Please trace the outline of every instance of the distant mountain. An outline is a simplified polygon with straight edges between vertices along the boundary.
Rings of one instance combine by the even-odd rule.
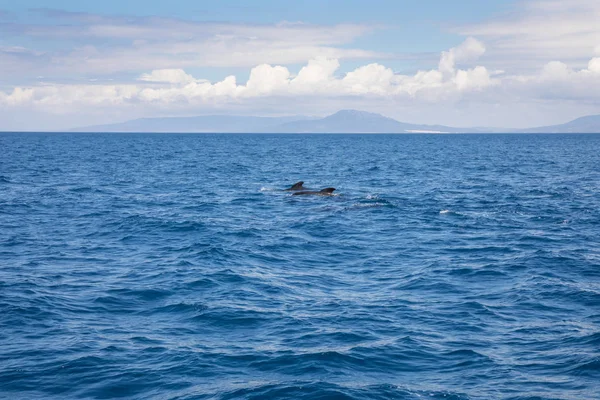
[[[517,130],[513,129],[483,128],[457,128],[440,125],[422,125],[405,123],[374,113],[352,110],[342,110],[324,118],[315,118],[302,116],[286,117],[258,117],[214,115],[210,116],[159,118],[148,118],[138,119],[116,124],[94,126],[72,129],[76,132],[199,132],[230,133],[504,133],[600,133],[600,115],[583,117],[577,119],[566,124]]]
[[[302,116],[288,117],[257,117],[212,115],[211,116],[155,118],[143,118],[114,124],[90,126],[72,129],[73,132],[179,132],[184,133],[188,132],[269,133],[428,133],[480,132],[480,129],[470,129],[456,128],[438,125],[419,125],[405,123],[374,113],[352,110],[343,110],[324,118],[314,118]]]
[[[404,132],[412,125],[402,123],[396,120],[378,114],[352,110],[341,110],[341,111],[321,119],[309,121],[294,121],[286,123],[273,127],[273,132],[290,133],[390,133],[395,133]]]
[[[420,133],[418,132],[427,133],[475,132],[475,129],[468,129],[456,128],[438,125],[420,125],[405,123],[374,113],[352,110],[341,110],[341,111],[321,119],[314,120],[294,121],[272,127],[271,132],[290,133]]]
[[[242,116],[232,116],[213,115],[209,116],[183,117],[149,118],[137,119],[115,124],[99,125],[76,128],[71,130],[75,132],[129,132],[174,133],[205,132],[223,132],[232,133],[261,132],[272,127],[294,121],[308,120],[310,117],[301,116],[287,117],[264,117]]]
[[[600,115],[594,115],[590,116],[584,116],[564,124],[519,130],[518,132],[529,133],[600,133]]]

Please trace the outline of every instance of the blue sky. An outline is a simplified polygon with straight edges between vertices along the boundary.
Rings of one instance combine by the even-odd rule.
[[[303,114],[322,115],[347,107],[377,112],[408,122],[498,126],[530,126],[554,123],[587,114],[599,113],[600,59],[600,2],[593,0],[499,0],[450,2],[438,0],[406,1],[224,1],[214,2],[175,0],[167,1],[10,1],[0,0],[0,129],[62,129],[83,124],[115,122],[138,117],[216,114],[279,115]]]
[[[309,21],[313,23],[328,24],[351,22],[360,23],[364,22],[383,23],[393,25],[430,20],[462,22],[476,21],[501,12],[510,11],[516,1],[508,0],[465,0],[458,2],[451,2],[435,0],[408,1],[392,0],[374,0],[367,2],[360,0],[346,0],[324,1],[306,0],[302,2],[258,1],[223,0],[216,2],[185,0],[158,1],[136,0],[116,0],[94,1],[66,0],[22,0],[18,2],[10,1],[0,1],[3,10],[27,17],[28,11],[34,9],[53,9],[109,15],[133,15],[158,16],[188,19],[239,22],[274,23],[284,20],[294,20]]]

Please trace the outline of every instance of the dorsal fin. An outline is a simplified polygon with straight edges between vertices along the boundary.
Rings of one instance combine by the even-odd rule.
[[[323,189],[319,192],[326,193],[332,193],[337,189],[333,188],[326,188],[324,189]]]
[[[299,181],[291,186],[290,190],[298,190],[303,189],[303,181]]]

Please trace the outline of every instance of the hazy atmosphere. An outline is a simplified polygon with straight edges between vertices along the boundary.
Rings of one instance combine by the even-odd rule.
[[[0,4],[0,130],[57,130],[89,125],[116,123],[137,118],[211,115],[294,116],[323,117],[344,108],[375,112],[407,123],[494,127],[530,127],[562,123],[581,116],[600,113],[600,3],[596,0],[545,1],[535,0],[506,0],[445,2],[426,0],[418,2],[374,0],[366,8],[361,1],[305,1],[301,3],[224,1],[216,3],[179,0],[149,4],[144,1],[104,1],[100,2],[23,0],[18,2],[2,0]]]

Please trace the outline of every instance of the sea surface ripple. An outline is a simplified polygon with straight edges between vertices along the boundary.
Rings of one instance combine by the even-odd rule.
[[[281,135],[4,133],[0,135],[0,398],[13,399],[151,399],[275,399],[600,399],[600,135]],[[293,196],[280,190],[302,179],[310,188],[337,187],[334,197]]]

